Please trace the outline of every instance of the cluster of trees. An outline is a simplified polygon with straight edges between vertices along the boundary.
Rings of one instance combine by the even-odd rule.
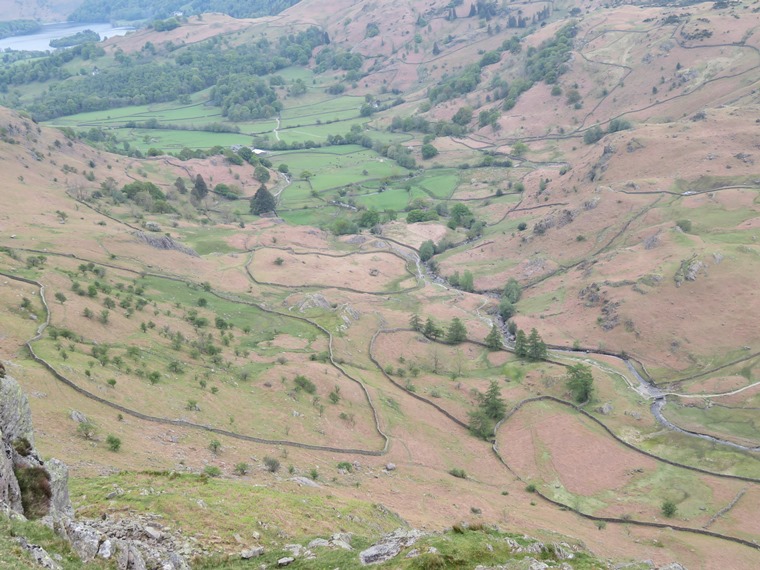
[[[605,134],[609,134],[620,131],[630,129],[632,125],[628,120],[617,118],[610,121],[606,132],[598,125],[593,126],[584,133],[583,140],[585,144],[592,144],[599,141]]]
[[[57,80],[65,80],[73,75],[66,67],[66,64],[76,59],[87,60],[103,56],[105,53],[102,47],[90,43],[54,52],[44,57],[38,57],[44,52],[21,52],[31,55],[31,61],[22,61],[25,57],[19,56],[13,60],[20,62],[15,65],[8,65],[0,68],[0,91],[6,92],[10,87],[36,82],[44,82],[52,79]],[[10,54],[3,54],[3,61],[10,63],[6,58]]]
[[[53,48],[63,48],[75,46],[91,42],[99,42],[101,39],[99,34],[89,29],[77,33],[57,39],[50,40],[49,45]]]
[[[42,92],[29,108],[36,119],[41,120],[82,112],[104,110],[117,107],[170,101],[186,98],[193,93],[219,84],[218,95],[214,102],[222,106],[231,118],[241,119],[259,116],[271,116],[277,109],[276,97],[269,87],[260,85],[254,76],[263,76],[299,62],[317,46],[327,41],[326,34],[317,27],[299,33],[286,36],[275,46],[264,38],[257,41],[228,48],[217,38],[172,52],[168,62],[162,62],[149,51],[130,56],[118,51],[115,56],[119,66],[106,68],[95,74],[82,77],[76,80],[66,80],[70,75],[62,69],[63,64],[78,56],[85,57],[85,48],[95,44],[87,44],[65,51],[63,56],[56,53],[42,60],[20,64],[0,71],[0,87],[54,78],[62,80],[55,89]],[[223,79],[237,74],[233,84],[225,83]]]
[[[14,36],[18,36],[36,33],[41,30],[42,27],[40,23],[35,20],[23,19],[13,20],[0,22],[0,39]]]
[[[328,47],[322,50],[315,58],[316,70],[317,73],[322,73],[329,70],[359,71],[363,64],[363,57],[357,53],[352,53],[346,50],[339,48]],[[358,74],[354,79],[359,79]]]
[[[244,74],[234,74],[220,79],[212,89],[209,98],[211,103],[222,108],[222,115],[235,122],[270,117],[281,111],[282,103],[278,101],[276,92],[262,79]]]
[[[514,278],[510,278],[502,291],[498,310],[501,317],[504,321],[508,320],[515,314],[516,310],[514,306],[519,300],[521,296],[522,290],[520,285]]]
[[[423,335],[432,340],[442,340],[447,343],[452,344],[459,344],[467,340],[467,331],[465,326],[457,316],[453,318],[446,330],[441,327],[430,317],[427,318],[424,325],[420,316],[415,313],[410,318],[410,325],[412,329],[423,334]]]
[[[532,328],[530,335],[526,335],[523,330],[517,330],[515,344],[515,354],[519,357],[534,361],[543,360],[547,358],[548,352],[546,345],[535,328]]]
[[[148,181],[135,181],[123,186],[120,193],[127,199],[132,201],[146,210],[155,213],[169,213],[174,212],[174,208],[167,202],[165,194],[154,184]]]
[[[528,50],[525,71],[527,78],[534,83],[542,81],[548,84],[556,83],[559,76],[567,71],[566,63],[570,57],[574,38],[577,32],[576,24],[568,24],[559,30],[554,38],[545,42],[538,48],[532,48]]]
[[[116,20],[135,21],[171,17],[176,11],[181,11],[186,15],[214,12],[224,13],[237,18],[251,18],[276,14],[295,4],[300,0],[86,0],[67,18],[71,22],[108,22]]]
[[[463,136],[466,132],[466,123],[462,124],[443,121],[432,122],[421,116],[417,115],[403,118],[399,116],[394,116],[388,130],[392,132],[398,131],[407,132],[419,132],[427,134],[432,134],[437,137],[442,136]]]

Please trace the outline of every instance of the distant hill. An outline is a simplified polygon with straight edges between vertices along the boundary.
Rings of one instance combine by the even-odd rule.
[[[65,21],[68,14],[77,9],[81,4],[83,0],[25,0],[22,2],[14,0],[0,0],[0,21],[7,21],[19,19],[32,19],[44,22]]]
[[[116,20],[129,21],[171,17],[175,12],[181,12],[186,15],[213,12],[223,13],[238,18],[256,17],[276,14],[296,4],[298,0],[194,0],[188,2],[184,0],[160,0],[156,1],[144,0],[85,0],[83,4],[68,17],[69,21],[78,22],[107,22]]]

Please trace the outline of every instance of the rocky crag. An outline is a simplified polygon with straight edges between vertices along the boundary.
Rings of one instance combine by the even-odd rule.
[[[16,381],[6,374],[4,368],[0,372],[0,441],[2,445],[0,456],[0,511],[9,518],[26,519],[38,519],[70,542],[75,552],[86,562],[99,558],[115,560],[118,570],[190,570],[184,556],[194,555],[181,546],[176,538],[140,520],[79,520],[75,518],[68,492],[68,469],[64,463],[55,459],[43,460],[35,449],[30,407],[27,398]],[[61,565],[41,547],[19,537],[18,542],[42,568],[59,569]]]

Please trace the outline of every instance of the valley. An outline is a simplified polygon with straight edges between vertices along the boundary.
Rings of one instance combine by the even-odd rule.
[[[293,550],[292,568],[360,568],[360,553],[394,529],[411,527],[427,533],[379,568],[528,567],[531,555],[552,567],[629,568],[754,568],[760,539],[755,519],[760,476],[757,292],[757,83],[760,79],[757,12],[751,2],[688,4],[379,2],[303,0],[281,12],[255,19],[203,13],[43,57],[30,53],[0,69],[0,156],[5,174],[0,229],[0,360],[29,396],[39,454],[68,463],[70,496],[78,517],[107,520],[158,520],[196,568],[274,567]],[[299,550],[318,537],[351,544]],[[239,553],[260,546],[264,554],[254,562]]]

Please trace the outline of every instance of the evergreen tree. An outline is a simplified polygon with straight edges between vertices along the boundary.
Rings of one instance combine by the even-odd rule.
[[[192,193],[194,197],[198,200],[203,199],[208,193],[208,187],[205,181],[202,176],[198,174],[195,180],[193,189]]]
[[[519,357],[524,358],[528,356],[528,343],[527,338],[523,330],[518,330],[516,334],[515,347],[515,354]]]
[[[446,337],[446,342],[453,344],[458,344],[465,341],[467,333],[466,328],[459,318],[454,317],[449,326]]]
[[[273,195],[267,190],[266,186],[262,184],[250,201],[250,212],[255,215],[260,215],[264,213],[275,211],[276,201]]]
[[[473,274],[469,270],[465,270],[463,273],[461,278],[459,282],[459,288],[467,292],[474,292],[474,281]]]
[[[410,325],[413,330],[419,332],[421,332],[423,327],[422,328],[422,323],[420,318],[418,314],[417,315],[416,313],[411,316],[410,321]]]
[[[485,338],[485,342],[489,350],[494,351],[499,351],[502,347],[502,339],[501,334],[497,326],[494,324],[491,329],[489,333]]]
[[[581,363],[568,367],[567,380],[567,385],[573,395],[576,402],[583,403],[590,399],[593,388],[593,375],[590,367]]]
[[[434,322],[430,317],[427,318],[423,331],[423,334],[427,337],[435,340],[442,336],[443,332]]]
[[[493,380],[489,383],[489,387],[482,399],[480,405],[480,407],[485,414],[491,419],[497,422],[504,418],[506,411],[506,405],[504,401],[501,397],[501,392],[497,381]]]
[[[546,345],[543,341],[535,328],[533,327],[527,341],[527,356],[532,360],[541,360],[546,358],[548,353]]]
[[[477,15],[477,9],[475,4],[473,3],[472,2],[468,16],[469,17],[473,17]]]
[[[174,185],[178,192],[183,195],[187,193],[187,189],[186,185],[184,181],[181,177],[179,177],[175,180]]]
[[[484,440],[488,440],[494,435],[494,423],[482,409],[479,408],[468,413],[469,427],[472,434]]]
[[[440,54],[440,49],[437,43],[438,42],[434,42],[432,53],[435,57],[436,56]]]

